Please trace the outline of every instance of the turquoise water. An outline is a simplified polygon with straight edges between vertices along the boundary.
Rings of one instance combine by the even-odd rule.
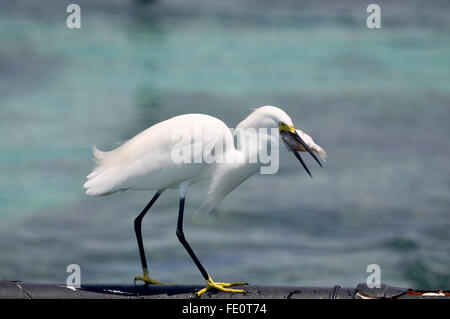
[[[152,194],[133,192],[89,199],[81,187],[92,166],[91,144],[107,150],[157,122],[187,112],[205,113],[221,118],[233,128],[253,107],[270,104],[280,106],[290,114],[296,126],[308,133],[327,151],[329,159],[323,170],[308,159],[314,177],[311,181],[292,155],[283,153],[280,173],[273,176],[253,176],[228,197],[207,217],[193,213],[200,205],[206,184],[199,184],[189,190],[185,224],[186,236],[209,272],[218,280],[275,285],[354,285],[367,279],[366,265],[380,264],[383,283],[420,288],[450,288],[450,87],[450,4],[444,1],[382,3],[382,30],[367,30],[365,6],[359,2],[233,1],[224,2],[167,0],[148,5],[127,1],[78,1],[82,9],[82,29],[66,29],[66,1],[0,2],[0,221],[0,277],[43,282],[65,282],[67,264],[80,264],[83,282],[129,282],[141,271],[132,223]],[[143,222],[143,232],[152,276],[160,280],[181,283],[201,283],[202,277],[176,238],[177,192],[166,192]]]

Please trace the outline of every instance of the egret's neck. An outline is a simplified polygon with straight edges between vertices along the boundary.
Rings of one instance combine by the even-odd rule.
[[[255,123],[255,121],[250,121],[248,118],[239,123],[234,132],[236,139],[236,149],[248,160],[257,158],[259,164],[260,155],[265,155],[271,153],[274,147],[279,147],[278,142],[279,137],[278,134],[278,130],[274,127],[273,123]]]

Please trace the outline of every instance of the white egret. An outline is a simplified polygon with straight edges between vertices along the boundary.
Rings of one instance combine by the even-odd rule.
[[[253,174],[263,165],[261,161],[251,162],[250,158],[261,151],[270,141],[277,140],[276,148],[269,151],[278,151],[278,140],[283,141],[288,150],[293,152],[307,172],[311,175],[299,152],[308,152],[322,166],[314,152],[324,160],[326,156],[325,151],[314,142],[312,138],[303,132],[294,128],[291,118],[282,109],[272,106],[264,106],[256,109],[236,127],[235,134],[219,119],[204,114],[188,114],[177,116],[154,125],[133,137],[112,151],[102,152],[93,147],[94,156],[97,165],[84,185],[86,193],[91,196],[107,195],[118,191],[131,189],[138,190],[157,190],[155,194],[148,204],[135,220],[134,225],[144,276],[136,276],[134,280],[140,280],[147,284],[162,284],[162,282],[150,278],[142,240],[141,225],[142,219],[165,189],[178,187],[180,196],[179,212],[176,235],[200,271],[207,283],[207,287],[197,292],[199,296],[208,290],[213,289],[230,292],[246,292],[241,289],[225,288],[234,285],[241,285],[245,283],[218,283],[213,280],[194,253],[184,236],[183,223],[185,196],[188,186],[202,180],[210,179],[210,185],[201,208],[204,212],[209,212],[230,192]],[[198,154],[214,155],[221,150],[226,161],[198,161]],[[174,131],[179,130],[191,136],[199,136],[198,126],[201,126],[200,141],[205,143],[199,148],[197,139],[188,138],[180,139],[174,138]],[[187,152],[188,156],[181,162],[174,160],[174,151],[177,147]],[[258,130],[258,141],[246,138],[242,133],[250,129]],[[275,137],[269,133],[263,134],[261,129],[266,129],[276,133]],[[235,146],[234,136],[238,138]]]

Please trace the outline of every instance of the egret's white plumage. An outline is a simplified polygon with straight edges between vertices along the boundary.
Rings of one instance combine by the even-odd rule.
[[[93,196],[106,195],[121,190],[131,189],[142,190],[149,190],[171,188],[179,186],[183,181],[190,181],[194,182],[208,177],[208,165],[204,164],[180,163],[175,163],[172,158],[171,153],[174,147],[179,144],[178,140],[174,139],[171,133],[176,129],[182,128],[194,134],[196,128],[199,124],[204,128],[214,128],[218,133],[217,137],[222,139],[228,145],[232,144],[233,138],[227,126],[217,118],[201,114],[184,114],[161,122],[143,131],[110,152],[101,152],[94,147],[94,154],[97,166],[92,173],[87,176],[88,180],[84,185],[87,194]]]
[[[261,151],[269,153],[275,152],[274,147],[278,148],[280,139],[288,150],[292,151],[305,169],[311,175],[299,152],[309,152],[318,163],[322,165],[313,152],[325,159],[326,155],[324,150],[314,142],[310,136],[299,130],[295,130],[291,118],[281,109],[271,106],[265,106],[256,109],[236,127],[235,134],[219,119],[207,115],[197,114],[188,114],[177,116],[152,126],[127,141],[112,151],[103,152],[93,147],[94,156],[97,165],[84,185],[87,194],[93,196],[107,195],[122,190],[132,189],[141,190],[156,190],[156,194],[134,221],[134,225],[144,276],[136,276],[134,280],[141,280],[148,284],[161,284],[161,282],[150,278],[142,238],[141,223],[144,216],[165,189],[178,187],[180,192],[180,203],[176,235],[191,257],[206,281],[208,286],[196,293],[199,296],[211,288],[222,291],[244,293],[246,290],[226,288],[235,285],[240,285],[244,283],[215,283],[203,266],[186,240],[183,231],[183,219],[186,189],[191,184],[206,179],[210,179],[210,185],[201,208],[204,212],[209,212],[230,192],[257,171],[264,162],[259,156]],[[184,152],[183,160],[179,161],[174,158],[174,153],[180,150]],[[251,139],[255,134],[249,136],[246,132],[255,130],[258,139]],[[222,160],[218,160],[216,155],[223,155]],[[208,161],[207,157],[217,159]],[[237,142],[235,147],[234,140],[235,135]]]
[[[261,165],[257,163],[249,163],[245,160],[237,161],[233,163],[175,163],[171,156],[171,151],[180,141],[173,138],[171,132],[180,128],[195,135],[197,126],[201,125],[206,132],[209,128],[214,135],[206,135],[202,138],[212,141],[214,145],[223,145],[227,156],[236,157],[248,157],[248,146],[245,140],[240,140],[238,134],[238,146],[234,146],[234,138],[231,131],[224,122],[212,116],[200,114],[184,114],[167,120],[154,125],[138,134],[111,151],[103,152],[93,147],[94,156],[97,165],[91,174],[87,176],[88,181],[84,185],[87,194],[91,196],[107,195],[120,190],[134,189],[139,190],[158,190],[177,187],[184,182],[191,184],[206,179],[210,179],[210,186],[201,208],[202,211],[209,212],[231,191],[256,172]],[[256,109],[236,127],[236,130],[252,128],[258,129],[263,128],[268,129],[280,127],[278,123],[283,122],[289,126],[293,125],[291,118],[281,109],[271,106],[265,106]],[[319,145],[315,144],[312,138],[301,130],[296,131],[311,150],[319,154],[322,159],[326,159],[326,153]],[[184,143],[193,143],[190,139]]]

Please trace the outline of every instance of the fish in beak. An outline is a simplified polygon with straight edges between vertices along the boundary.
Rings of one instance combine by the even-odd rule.
[[[291,150],[312,179],[312,176],[308,168],[302,158],[299,152],[308,152],[321,167],[323,167],[321,163],[317,157],[308,145],[302,138],[298,133],[293,126],[289,126],[283,123],[280,123],[280,135],[283,141],[289,150]],[[314,151],[318,152],[323,159],[326,154],[319,146],[315,144],[309,136],[300,131],[306,138],[307,136],[314,146]]]

